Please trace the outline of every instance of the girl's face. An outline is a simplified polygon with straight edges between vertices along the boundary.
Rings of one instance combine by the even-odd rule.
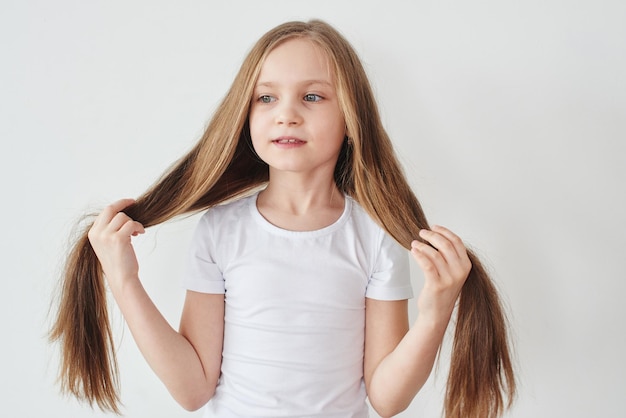
[[[285,42],[274,49],[267,57],[262,67],[253,95],[249,116],[250,132],[253,146],[260,158],[270,166],[270,173],[285,172],[295,172],[307,175],[328,175],[332,177],[345,134],[345,122],[337,98],[332,71],[326,54],[311,41],[304,39],[293,39]]]

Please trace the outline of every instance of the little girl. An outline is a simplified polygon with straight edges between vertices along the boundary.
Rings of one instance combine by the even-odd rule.
[[[61,372],[63,389],[104,409],[118,411],[117,373],[106,309],[104,277],[144,357],[174,397],[186,409],[206,408],[206,417],[367,417],[366,396],[380,416],[393,416],[407,407],[428,377],[460,293],[451,367],[444,409],[448,417],[494,417],[501,414],[514,395],[515,385],[508,349],[504,318],[495,289],[478,261],[455,234],[442,226],[429,227],[419,204],[407,184],[382,125],[366,75],[352,47],[336,30],[321,21],[284,23],[264,35],[253,48],[199,143],[139,200],[122,199],[104,209],[77,244],[68,259],[60,310],[50,336],[62,343],[63,362]],[[182,280],[187,290],[179,331],[174,330],[158,311],[141,285],[131,237],[178,215],[206,209],[193,236],[187,272]],[[412,297],[406,248],[423,271],[425,280],[417,302],[419,318],[409,327],[406,300]]]

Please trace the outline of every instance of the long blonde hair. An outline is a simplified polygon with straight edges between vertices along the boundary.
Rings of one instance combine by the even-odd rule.
[[[288,22],[269,31],[255,45],[245,59],[230,89],[217,110],[199,142],[124,213],[148,227],[159,224],[182,214],[197,212],[245,194],[268,182],[268,167],[253,152],[249,138],[248,113],[254,87],[264,59],[278,44],[297,37],[309,39],[325,51],[335,72],[337,92],[350,139],[343,145],[335,171],[335,180],[340,190],[354,198],[391,236],[408,249],[420,230],[428,227],[428,222],[416,197],[408,185],[389,138],[383,127],[369,82],[359,59],[352,47],[334,28],[319,20],[306,22]],[[444,408],[445,416],[451,418],[496,417],[509,407],[516,389],[507,335],[506,320],[496,289],[476,256],[469,252],[473,266],[460,294]],[[60,342],[62,358],[60,376],[62,390],[103,409],[119,413],[118,372],[108,315],[102,269],[87,237],[89,225],[73,247],[66,261],[58,312],[50,333],[50,340]]]

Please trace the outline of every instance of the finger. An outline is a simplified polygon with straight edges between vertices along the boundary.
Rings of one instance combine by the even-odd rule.
[[[455,246],[446,236],[436,231],[425,229],[419,231],[420,237],[432,245],[441,255],[448,263],[453,263],[459,259],[459,255]]]
[[[453,245],[458,255],[462,257],[467,254],[467,250],[461,238],[450,230],[445,227],[438,225],[433,225],[432,230],[437,232],[446,237]]]
[[[120,230],[128,221],[133,221],[130,217],[123,212],[119,212],[115,214],[115,215],[107,226],[107,230],[111,231],[112,232],[116,232]]]
[[[424,273],[426,277],[433,275],[438,276],[439,274],[435,264],[430,259],[427,255],[423,253],[415,247],[411,249],[411,253],[413,257],[416,261],[419,266]]]
[[[412,243],[411,252],[423,271],[426,273],[430,272],[435,273],[440,276],[446,271],[446,261],[442,256],[439,251],[431,246],[415,239]]]
[[[123,236],[136,236],[145,232],[145,230],[142,224],[129,218],[128,221],[121,226],[118,232]]]
[[[461,238],[445,227],[438,225],[434,225],[432,229],[448,239],[448,240],[454,247],[458,256],[450,262],[450,266],[453,272],[455,272],[460,276],[467,276],[472,265],[471,261],[468,254],[467,249]]]
[[[125,198],[127,199],[121,199],[105,207],[98,217],[94,223],[100,225],[105,225],[109,224],[116,215],[118,213],[135,202],[135,199]]]

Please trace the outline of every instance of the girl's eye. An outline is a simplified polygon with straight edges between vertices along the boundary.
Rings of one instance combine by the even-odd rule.
[[[310,102],[316,102],[322,100],[322,97],[316,94],[310,93],[311,94],[307,94],[304,96],[304,100]]]
[[[264,103],[270,103],[276,100],[275,98],[269,95],[261,95],[258,99],[259,102]]]

